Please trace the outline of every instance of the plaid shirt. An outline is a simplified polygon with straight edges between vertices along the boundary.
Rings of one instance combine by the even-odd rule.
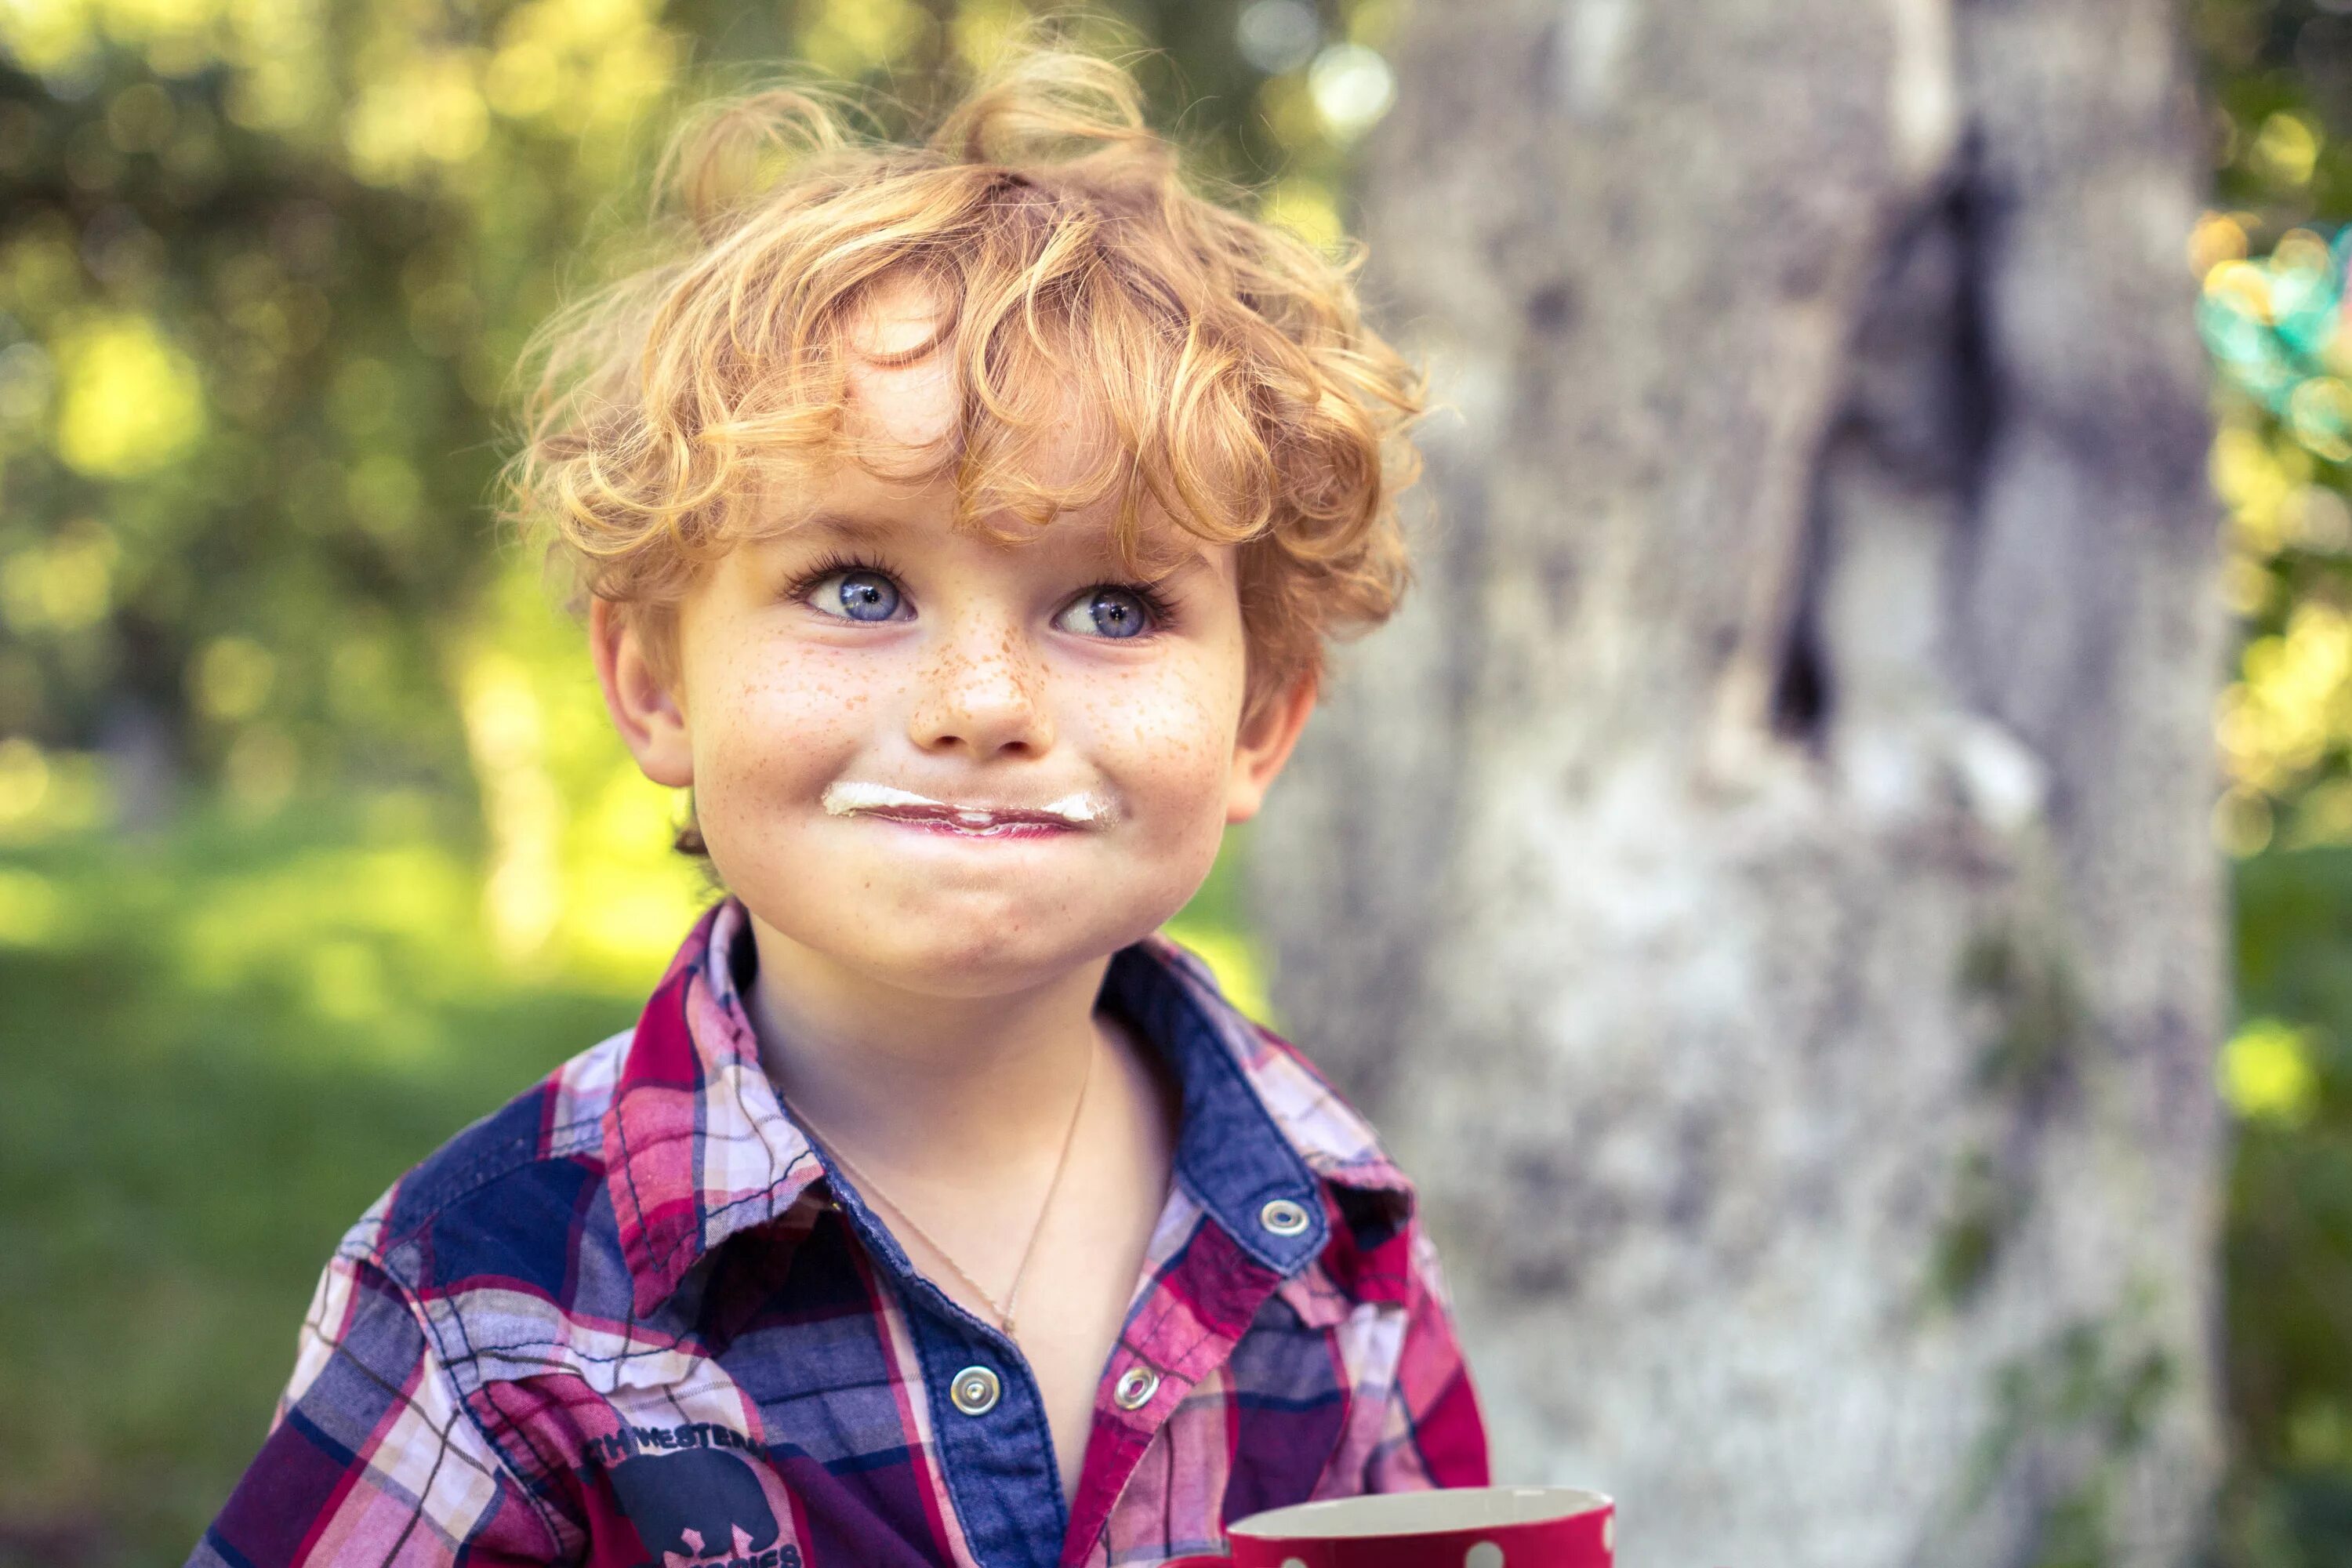
[[[1487,1483],[1486,1441],[1432,1248],[1413,1217],[1412,1192],[1357,1116],[1294,1048],[1225,1002],[1199,958],[1158,934],[1113,955],[1103,996],[1171,1062],[1183,1086],[1175,1173],[1118,1342],[1102,1373],[1075,1504],[1066,1504],[1039,1392],[1018,1347],[924,1279],[850,1184],[825,1168],[766,1079],[740,991],[752,966],[746,914],[730,898],[698,921],[634,1028],[585,1051],[410,1171],[359,1220],[326,1268],[301,1330],[295,1368],[259,1453],[190,1560],[191,1565],[583,1563],[603,1568],[896,1568],[919,1564],[1098,1568],[1222,1549],[1226,1523],[1262,1508],[1360,1492]],[[967,1415],[952,1391],[976,1367],[995,1374],[993,1403]]]

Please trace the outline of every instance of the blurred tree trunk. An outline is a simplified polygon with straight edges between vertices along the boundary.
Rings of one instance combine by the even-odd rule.
[[[2209,713],[2224,652],[2201,379],[2184,248],[2206,170],[2184,49],[2168,6],[2147,0],[1424,0],[1397,43],[1401,100],[1368,153],[1365,224],[1381,315],[1436,374],[1420,586],[1396,626],[1347,653],[1330,701],[1256,838],[1255,878],[1285,1016],[1372,1113],[1423,1189],[1464,1316],[1505,1479],[1591,1483],[1618,1494],[1629,1566],[2182,1563],[2199,1544],[2216,1468],[2214,1226],[2221,1123],[2209,1079],[2222,986]]]

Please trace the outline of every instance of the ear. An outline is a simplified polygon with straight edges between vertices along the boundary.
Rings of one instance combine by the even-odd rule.
[[[1256,814],[1270,785],[1284,766],[1314,707],[1318,690],[1318,676],[1310,672],[1300,677],[1286,691],[1268,701],[1242,729],[1237,736],[1228,789],[1227,824],[1245,822]]]
[[[692,753],[685,710],[656,668],[637,618],[626,615],[613,602],[599,598],[591,601],[589,632],[592,653],[607,709],[624,742],[644,773],[654,783],[674,788],[688,787],[693,784]]]

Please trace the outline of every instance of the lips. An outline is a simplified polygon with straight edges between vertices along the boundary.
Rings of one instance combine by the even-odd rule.
[[[1025,838],[1064,835],[1077,832],[1081,825],[1038,812],[999,812],[945,807],[892,806],[862,810],[856,814],[898,822],[914,830],[968,838]]]
[[[821,797],[824,809],[831,816],[877,816],[930,830],[974,836],[1033,836],[1109,824],[1118,814],[1108,799],[1084,789],[1035,807],[1007,805],[951,804],[895,786],[867,781],[838,780],[827,785]]]

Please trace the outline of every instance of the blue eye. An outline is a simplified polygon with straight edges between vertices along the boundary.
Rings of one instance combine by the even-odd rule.
[[[864,621],[887,620],[896,613],[901,600],[898,589],[886,575],[869,571],[850,571],[833,574],[814,585],[821,591],[827,583],[838,581],[839,587],[832,596],[819,591],[814,597],[821,607],[829,596],[837,604],[840,613],[849,618]]]
[[[1087,599],[1072,606],[1072,612],[1084,617],[1086,627],[1069,626],[1065,629],[1090,631],[1106,638],[1123,639],[1138,636],[1148,628],[1150,617],[1147,605],[1137,594],[1121,588],[1103,587],[1095,591]]]

